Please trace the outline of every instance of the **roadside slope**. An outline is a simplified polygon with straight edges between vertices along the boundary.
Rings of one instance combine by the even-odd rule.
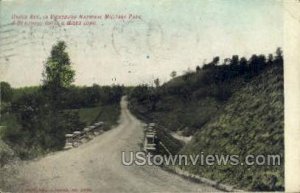
[[[192,173],[200,174],[205,177],[225,183],[232,184],[244,189],[253,190],[283,190],[284,184],[284,164],[283,160],[284,150],[284,145],[283,134],[284,130],[283,119],[284,114],[283,95],[283,70],[282,66],[276,66],[267,70],[252,80],[233,95],[226,104],[223,109],[221,114],[210,121],[195,134],[191,142],[185,146],[181,153],[190,154],[195,154],[203,152],[206,154],[240,155],[242,158],[249,154],[256,155],[263,155],[278,154],[282,157],[281,166],[260,166],[256,165],[252,166],[232,166],[228,165],[224,166],[188,166],[185,169]]]

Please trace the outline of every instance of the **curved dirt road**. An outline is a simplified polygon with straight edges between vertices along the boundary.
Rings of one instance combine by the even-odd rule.
[[[66,151],[62,151],[45,157],[39,160],[30,162],[22,167],[20,171],[20,178],[25,180],[20,184],[15,186],[20,192],[79,192],[108,193],[112,192],[116,193],[123,192],[128,192],[132,193],[139,192],[202,192],[219,191],[204,184],[193,183],[178,176],[167,172],[156,166],[123,166],[121,163],[121,151],[139,151],[143,136],[142,123],[133,116],[127,108],[127,103],[123,97],[121,104],[121,114],[119,126],[110,130],[77,148]],[[72,191],[72,189],[77,189],[77,191]]]

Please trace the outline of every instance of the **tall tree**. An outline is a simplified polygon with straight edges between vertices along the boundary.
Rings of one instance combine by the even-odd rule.
[[[274,61],[274,57],[273,54],[269,54],[268,57],[267,63],[268,65],[272,65]]]
[[[51,149],[56,148],[61,148],[64,143],[64,135],[67,131],[71,130],[80,125],[79,117],[78,113],[65,112],[63,109],[65,102],[69,100],[66,96],[71,85],[74,80],[75,72],[72,68],[69,56],[66,50],[67,47],[65,41],[58,41],[52,48],[50,55],[47,60],[45,64],[45,68],[43,74],[43,86],[47,99],[48,104],[47,107],[47,112],[43,116],[42,127],[46,132],[47,136],[44,143]]]
[[[9,83],[5,82],[0,82],[0,92],[1,96],[0,96],[2,101],[4,102],[8,102],[11,101],[13,94],[12,88],[11,87]]]
[[[281,48],[279,48],[281,47],[277,48],[276,52],[275,61],[274,62],[281,65],[283,64],[283,52]]]
[[[43,74],[43,85],[46,90],[47,90],[51,101],[55,101],[55,102],[58,106],[58,101],[60,101],[61,96],[64,89],[64,88],[69,87],[74,80],[75,72],[72,68],[71,65],[70,59],[68,54],[66,51],[66,45],[64,41],[59,41],[58,43],[53,46],[51,52],[50,56],[45,64],[45,68]]]
[[[154,80],[154,83],[156,87],[159,87],[160,86],[160,82],[159,78],[158,78]]]
[[[258,67],[258,56],[255,54],[253,54],[250,59],[249,62],[249,68],[251,76],[257,74],[259,68]]]
[[[172,71],[170,75],[172,79],[176,77],[177,73],[176,71]]]
[[[233,55],[231,61],[231,65],[233,66],[237,66],[239,63],[239,56],[237,55]]]
[[[240,74],[244,74],[246,72],[247,66],[247,59],[244,57],[242,57],[239,63],[240,65]]]
[[[217,56],[213,58],[212,62],[211,62],[213,66],[219,65],[218,64],[220,60],[220,57],[218,56]]]

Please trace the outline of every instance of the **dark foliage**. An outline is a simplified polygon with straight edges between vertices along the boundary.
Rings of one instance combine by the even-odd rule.
[[[198,154],[204,150],[211,155],[218,154],[239,154],[243,157],[248,154],[279,154],[283,158],[284,153],[283,136],[283,55],[282,50],[278,48],[275,55],[271,54],[267,57],[263,55],[252,55],[249,59],[235,55],[221,63],[219,57],[215,57],[212,61],[202,66],[197,66],[194,72],[189,71],[181,76],[175,77],[168,82],[156,88],[143,85],[131,90],[129,99],[132,112],[138,115],[143,115],[152,121],[167,128],[166,132],[178,131],[181,135],[193,136],[192,141],[186,144],[180,152],[184,154]],[[257,191],[282,191],[284,187],[284,166],[273,167],[219,166],[206,166],[190,165],[185,168],[189,172],[222,182],[234,185],[242,189]]]
[[[94,85],[90,87],[76,87],[71,85],[74,80],[75,73],[72,69],[70,60],[67,52],[65,51],[66,45],[62,40],[52,47],[51,54],[47,60],[43,74],[43,85],[38,87],[23,89],[23,92],[19,92],[17,97],[12,100],[10,109],[6,111],[6,114],[10,114],[15,117],[18,127],[8,127],[4,132],[3,137],[6,142],[11,145],[21,158],[30,158],[51,151],[62,149],[65,142],[65,134],[83,128],[85,123],[81,122],[78,110],[71,110],[74,109],[85,108],[97,106],[112,106],[119,103],[123,93],[123,88],[119,86],[112,86],[114,87]],[[1,83],[5,92],[4,99],[11,100],[12,96],[9,85],[5,83]]]
[[[62,104],[63,108],[68,109],[75,109],[85,107],[91,107],[96,105],[100,103],[103,104],[112,104],[119,103],[120,100],[123,94],[123,87],[119,86],[101,86],[94,84],[93,86],[89,87],[71,87],[66,90],[65,90],[64,94],[62,98]]]
[[[5,102],[10,102],[12,99],[13,95],[13,91],[9,83],[5,82],[0,82],[0,84],[1,96],[0,96],[2,101]]]
[[[158,103],[161,95],[168,95],[177,97],[181,101],[187,102],[207,97],[213,97],[220,102],[228,100],[236,87],[248,81],[252,78],[258,75],[267,68],[273,65],[282,66],[283,64],[283,57],[281,48],[278,48],[275,57],[271,54],[268,56],[268,60],[264,55],[252,55],[248,61],[245,57],[239,58],[238,54],[226,59],[219,66],[220,58],[215,56],[210,63],[204,64],[201,69],[198,65],[195,72],[190,71],[184,74],[183,76],[175,78],[169,82],[155,89],[146,85],[142,85],[132,89],[130,96],[131,99],[135,99],[139,104],[144,104],[150,112],[156,108],[156,103]],[[239,79],[238,85],[234,84],[233,83],[235,79]]]

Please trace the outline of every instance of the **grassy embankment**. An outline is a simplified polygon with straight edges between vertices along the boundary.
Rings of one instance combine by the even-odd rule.
[[[76,109],[70,110],[73,111],[77,111],[79,115],[81,123],[82,122],[86,124],[84,125],[90,125],[96,122],[101,121],[105,122],[105,124],[109,127],[116,125],[120,114],[120,108],[118,104],[107,105],[103,105],[99,104],[94,107],[92,107]]]
[[[282,69],[276,67],[268,70],[252,80],[247,84],[236,92],[233,95],[223,107],[218,116],[214,117],[198,131],[194,135],[192,141],[183,148],[180,153],[189,154],[200,154],[204,151],[204,154],[233,155],[239,155],[242,162],[246,155],[270,155],[277,154],[281,156],[281,165],[277,166],[255,165],[251,166],[243,165],[232,166],[228,165],[219,166],[215,165],[211,166],[194,166],[190,165],[184,168],[192,173],[198,174],[224,183],[229,184],[248,190],[282,190],[284,186],[284,162],[283,158],[284,154],[283,125],[283,111],[283,82]]]
[[[193,135],[192,141],[176,151],[183,154],[193,154],[216,155],[240,155],[241,162],[246,155],[277,154],[281,156],[281,166],[255,165],[251,166],[241,165],[234,166],[229,164],[220,166],[196,165],[189,165],[182,168],[192,173],[246,190],[284,190],[284,165],[283,114],[284,110],[283,97],[283,61],[279,59],[269,62],[255,62],[251,59],[242,73],[242,65],[217,66],[213,65],[208,68],[204,68],[195,72],[190,72],[182,76],[177,77],[157,88],[142,86],[132,90],[130,101],[132,111],[137,115],[144,115],[147,119],[165,126],[170,131],[178,131],[185,136]]]

